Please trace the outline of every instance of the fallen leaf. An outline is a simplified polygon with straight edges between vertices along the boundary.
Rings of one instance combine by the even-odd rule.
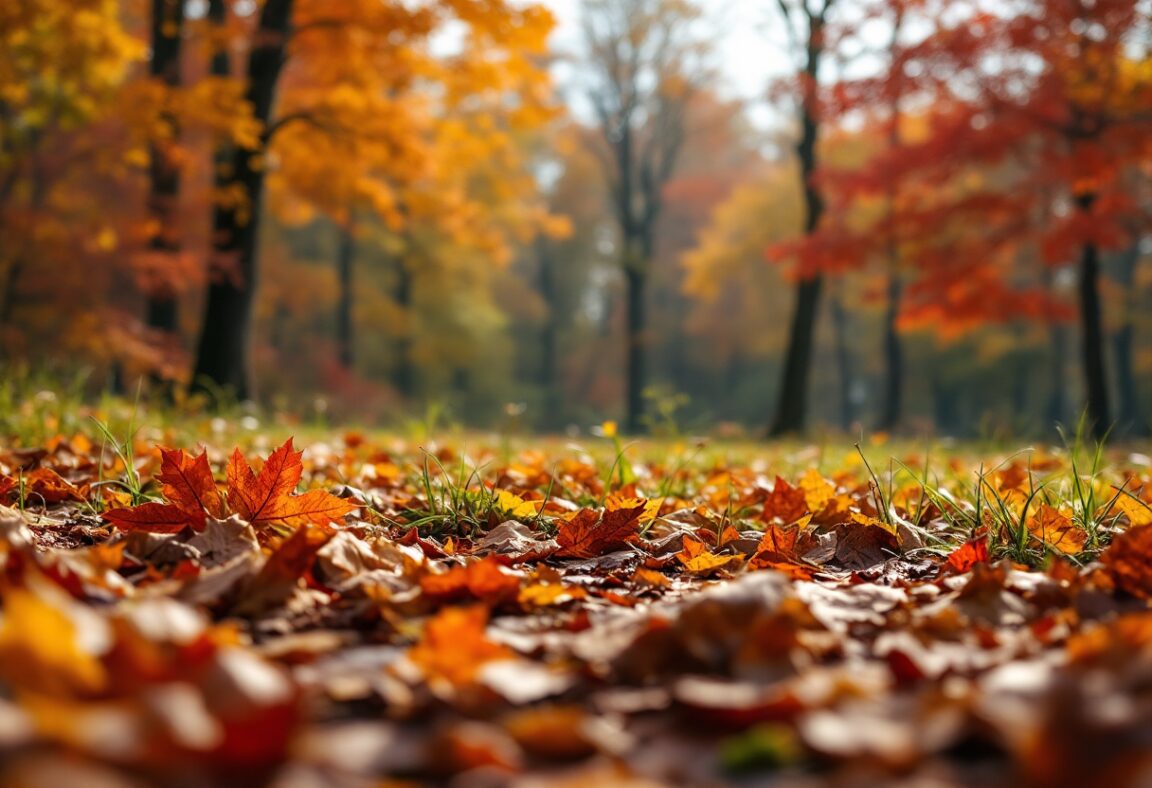
[[[509,572],[494,558],[487,557],[479,561],[463,566],[456,566],[444,573],[436,574],[430,573],[421,577],[419,583],[422,593],[429,598],[442,602],[448,601],[475,600],[496,604],[516,598],[520,590],[521,578]]]
[[[987,533],[982,531],[948,555],[947,559],[941,567],[941,574],[964,574],[977,564],[987,563],[989,557]]]
[[[238,449],[234,450],[227,466],[228,494],[227,500],[232,509],[257,528],[266,525],[297,525],[310,524],[325,527],[358,508],[357,504],[322,490],[313,490],[297,496],[293,493],[303,474],[302,452],[294,450],[291,437],[269,456],[258,474],[254,472]]]
[[[65,612],[28,589],[14,588],[4,592],[3,622],[0,626],[0,674],[9,686],[18,690],[65,698],[97,692],[107,683],[106,673],[99,659],[81,645],[76,624]]]
[[[514,653],[506,646],[492,642],[486,635],[489,611],[483,606],[445,608],[426,623],[421,640],[408,651],[408,659],[421,669],[429,682],[441,682],[457,688],[473,684],[484,664],[496,660],[513,658]]]
[[[571,519],[560,522],[556,538],[559,548],[556,553],[557,557],[592,558],[625,546],[638,532],[639,519],[646,505],[640,504],[633,507],[620,509],[600,514],[590,509],[579,510]]]
[[[180,450],[173,451],[161,449],[161,471],[156,478],[161,482],[164,495],[169,503],[195,518],[194,527],[198,530],[202,530],[206,515],[220,520],[226,518],[225,503],[217,489],[205,450],[193,457]]]
[[[676,555],[686,571],[693,575],[704,576],[710,575],[723,568],[742,562],[742,556],[734,555],[718,555],[711,553],[703,542],[695,539],[684,539],[683,550]]]
[[[1050,505],[1042,503],[1028,518],[1027,525],[1029,532],[1052,550],[1064,554],[1073,555],[1082,552],[1087,540],[1087,535],[1083,528],[1076,524],[1071,516]]]
[[[772,490],[766,497],[760,519],[766,523],[777,522],[784,524],[790,524],[800,520],[809,510],[805,490],[794,487],[781,477],[777,476]]]
[[[1100,560],[1118,587],[1135,597],[1147,600],[1152,599],[1152,526],[1144,526],[1131,529],[1115,536],[1107,549],[1100,555]]]

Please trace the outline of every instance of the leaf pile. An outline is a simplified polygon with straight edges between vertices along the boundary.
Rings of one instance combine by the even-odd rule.
[[[377,784],[388,780],[508,785],[717,784],[771,779],[806,784],[905,780],[935,784],[1141,785],[1152,777],[1152,483],[1139,465],[1092,476],[1092,495],[1064,496],[1054,481],[1070,460],[1052,454],[980,474],[965,495],[954,480],[940,485],[811,468],[786,478],[748,464],[697,469],[638,466],[624,485],[588,458],[528,454],[479,474],[429,474],[430,460],[399,456],[353,439],[302,454],[286,442],[254,469],[244,455],[159,449],[141,455],[142,490],[105,482],[124,468],[73,438],[40,450],[0,452],[0,684],[0,776],[6,784],[211,785],[241,781],[284,786]],[[433,456],[439,468],[459,457],[442,449]]]

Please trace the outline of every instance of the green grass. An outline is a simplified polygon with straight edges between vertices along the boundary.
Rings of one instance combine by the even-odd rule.
[[[506,517],[492,488],[497,472],[527,451],[542,453],[548,482],[532,494],[567,499],[580,506],[603,506],[608,495],[626,487],[649,499],[699,501],[705,482],[715,473],[731,469],[750,472],[768,484],[777,476],[796,482],[809,467],[841,480],[890,527],[915,532],[925,553],[944,554],[979,532],[987,532],[994,556],[1031,566],[1045,565],[1054,552],[1027,527],[1040,504],[1067,511],[1084,535],[1084,551],[1067,558],[1081,564],[1095,556],[1124,522],[1115,504],[1124,495],[1141,501],[1127,472],[1145,480],[1149,469],[1129,462],[1123,447],[1109,448],[1085,439],[1082,428],[1072,432],[1062,445],[1027,447],[984,443],[943,445],[924,440],[866,440],[854,443],[826,436],[816,443],[800,441],[764,442],[671,437],[624,440],[610,428],[576,438],[473,431],[440,424],[441,412],[383,429],[330,426],[237,406],[210,413],[193,402],[170,404],[87,392],[82,376],[63,381],[19,369],[0,380],[0,446],[6,449],[42,447],[83,435],[104,459],[94,488],[113,487],[125,492],[133,504],[153,498],[154,489],[136,467],[157,445],[188,448],[208,446],[217,460],[234,446],[260,455],[292,435],[300,448],[323,445],[359,461],[380,450],[394,456],[412,493],[402,518],[426,536],[468,535]],[[716,516],[741,528],[758,528],[754,508],[738,506],[744,491],[731,489],[727,498],[714,506]],[[556,475],[556,468],[566,460],[594,467],[598,486],[574,485]],[[21,475],[13,498],[22,508],[31,502]],[[998,480],[1005,473],[1024,474],[1015,489],[1004,489]],[[359,448],[344,446],[345,432],[355,432]],[[550,529],[549,519],[538,514],[531,524]]]

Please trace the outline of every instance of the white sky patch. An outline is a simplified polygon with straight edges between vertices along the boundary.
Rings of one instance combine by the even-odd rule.
[[[718,72],[718,90],[722,96],[747,100],[750,117],[760,127],[772,125],[776,113],[767,103],[765,96],[770,81],[790,72],[791,66],[778,16],[768,0],[699,0],[705,14],[705,30],[713,39],[715,51],[714,64]],[[552,11],[558,22],[551,40],[553,48],[559,57],[554,72],[558,86],[577,117],[588,121],[590,112],[574,77],[574,68],[582,48],[582,34],[580,22],[580,0],[537,0]]]

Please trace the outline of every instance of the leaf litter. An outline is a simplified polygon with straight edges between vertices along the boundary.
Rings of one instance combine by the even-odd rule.
[[[353,785],[449,783],[455,785],[721,785],[725,784],[1152,785],[1152,487],[1145,468],[1092,474],[1093,498],[1061,496],[1058,474],[1077,471],[1068,457],[1044,456],[982,472],[964,495],[957,475],[929,487],[922,478],[863,478],[850,471],[767,474],[749,464],[687,472],[640,466],[619,490],[588,457],[549,459],[538,451],[458,479],[429,476],[427,459],[394,456],[359,438],[306,456],[289,441],[263,459],[158,448],[141,457],[142,493],[134,498],[103,482],[112,468],[105,458],[78,457],[67,440],[45,450],[0,452],[0,684],[0,776],[6,784]]]

